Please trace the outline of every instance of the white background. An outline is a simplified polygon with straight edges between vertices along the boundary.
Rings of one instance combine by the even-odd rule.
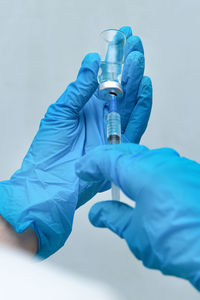
[[[152,78],[154,90],[154,104],[148,129],[143,138],[142,143],[152,148],[167,146],[174,148],[184,155],[200,162],[200,144],[199,140],[200,132],[199,118],[200,102],[199,90],[200,48],[200,38],[199,34],[200,22],[200,0],[194,0],[125,0],[121,1],[113,0],[103,0],[99,1],[89,0],[0,0],[0,179],[7,179],[20,165],[38,128],[40,120],[43,116],[49,104],[55,101],[69,83],[75,78],[82,59],[87,52],[97,51],[97,38],[100,31],[109,28],[118,28],[124,25],[132,26],[133,32],[141,37],[145,48],[146,64],[146,74]],[[65,269],[99,281],[105,283],[118,292],[120,299],[155,299],[188,299],[192,300],[199,299],[198,293],[186,281],[161,275],[158,271],[147,270],[133,256],[124,242],[110,232],[92,227],[89,223],[87,216],[90,207],[96,201],[110,198],[109,192],[98,196],[76,212],[73,233],[67,241],[66,246],[45,263],[54,263]]]

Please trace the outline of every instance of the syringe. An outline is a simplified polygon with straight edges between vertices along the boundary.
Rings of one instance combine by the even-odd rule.
[[[114,92],[110,92],[110,97],[109,112],[107,116],[107,135],[108,143],[111,144],[120,144],[121,142],[121,124],[120,115],[117,110],[117,102],[116,95]],[[112,184],[112,200],[116,200],[120,201],[120,190],[113,182]]]

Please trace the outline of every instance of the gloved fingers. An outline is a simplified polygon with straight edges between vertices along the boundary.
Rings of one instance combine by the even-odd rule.
[[[128,56],[125,62],[122,78],[122,83],[124,92],[124,96],[123,99],[119,99],[118,104],[118,106],[119,112],[121,116],[121,120],[122,132],[124,132],[127,125],[128,121],[135,106],[137,101],[137,94],[139,89],[140,83],[143,77],[145,65],[145,61],[144,56],[141,52],[137,51],[132,51]]]
[[[130,26],[122,26],[119,30],[125,34],[126,38],[127,41],[132,35],[132,30]]]
[[[145,153],[151,151],[146,147],[134,144],[122,144],[120,145],[110,145],[100,146],[91,151],[86,155],[79,160],[76,165],[76,173],[81,179],[86,181],[95,183],[99,181],[106,180],[113,182],[122,189],[125,194],[130,198],[133,199],[142,185],[144,180],[144,176],[141,176],[142,170],[138,164],[138,162]]]
[[[122,84],[124,91],[124,98],[118,102],[119,111],[121,115],[121,121],[122,131],[124,131],[127,124],[132,111],[136,103],[136,98],[140,82],[143,76],[144,72],[144,51],[141,39],[137,36],[132,35],[132,32],[130,27],[125,26],[119,29],[126,34],[127,39],[125,47],[125,53],[124,58],[125,62],[122,77]]]
[[[76,174],[82,179],[86,181],[94,181],[92,182],[100,181],[105,178],[105,179],[110,181],[113,180],[112,175],[112,169],[115,168],[115,163],[119,157],[126,155],[131,153],[130,144],[120,144],[118,145],[107,145],[99,146],[89,152],[78,160],[75,166],[76,170]],[[133,145],[136,146],[136,153],[138,145]]]
[[[141,138],[143,134],[146,129],[149,119],[151,111],[152,105],[152,85],[150,77],[144,76],[140,84],[140,85],[137,97],[137,102],[132,112],[127,126],[125,132],[125,136],[130,142],[139,143]]]
[[[97,53],[89,53],[84,58],[76,80],[69,85],[64,93],[58,100],[56,103],[56,109],[58,113],[62,113],[70,119],[73,119],[78,117],[80,111],[86,103],[91,97],[97,88],[98,84],[97,79],[98,69],[99,71],[100,58]]]
[[[121,238],[125,239],[129,247],[136,257],[136,258],[140,260],[142,259],[141,254],[140,247],[138,247],[138,238],[141,237],[137,234],[139,233],[136,214],[136,210],[130,206],[124,203],[117,201],[103,201],[97,203],[93,205],[89,212],[89,219],[92,225],[96,227],[105,228],[109,229],[116,234]],[[149,242],[143,239],[143,243],[147,244]]]
[[[110,182],[105,180],[94,183],[92,182],[88,183],[84,181],[80,180],[79,187],[79,193],[78,202],[76,208],[76,209],[83,205],[84,204],[92,198],[98,193],[100,193],[110,189],[111,185],[111,183]]]
[[[124,236],[123,237],[124,232],[129,224],[133,214],[133,208],[124,203],[117,201],[105,201],[97,203],[91,207],[89,214],[89,219],[92,224],[96,227],[107,228],[116,233],[119,237],[123,238]]]
[[[128,56],[131,52],[137,51],[144,55],[144,51],[143,47],[142,42],[139,36],[136,36],[134,35],[129,38],[128,39],[125,46],[125,55],[124,53],[125,60],[125,62]]]
[[[120,31],[124,33],[126,37],[125,53],[124,57],[125,61],[127,57],[131,52],[135,51],[138,51],[144,54],[144,51],[141,39],[138,36],[132,35],[132,31],[131,27],[127,26],[124,26],[120,28]]]

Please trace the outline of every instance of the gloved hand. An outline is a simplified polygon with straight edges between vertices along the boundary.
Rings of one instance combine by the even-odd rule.
[[[22,232],[29,227],[33,228],[37,235],[39,242],[38,255],[44,258],[52,254],[64,244],[71,231],[75,209],[87,201],[95,194],[109,187],[108,181],[95,186],[81,181],[76,177],[74,164],[76,160],[93,148],[106,142],[106,117],[108,110],[107,103],[97,98],[95,92],[98,86],[97,77],[99,66],[99,56],[95,54],[89,54],[84,59],[76,81],[70,84],[67,89],[54,105],[50,106],[44,118],[41,122],[39,130],[26,156],[20,169],[7,181],[0,183],[0,213],[14,228],[18,232]],[[150,78],[143,77],[144,67],[144,60],[142,43],[138,37],[132,35],[130,27],[125,27],[121,29],[127,35],[126,58],[122,82],[125,93],[119,108],[122,118],[123,140],[138,142],[142,135],[147,125],[151,109],[152,92]]]
[[[106,201],[95,204],[91,209],[89,215],[89,219],[94,226],[101,227],[107,227],[126,241],[130,249],[137,258],[142,261],[146,267],[159,270],[168,275],[173,275],[187,279],[200,291],[200,165],[193,161],[183,157],[180,157],[178,153],[172,149],[167,148],[151,150],[143,146],[132,144],[122,144],[120,145],[108,145],[98,147],[79,160],[76,167],[76,171],[80,178],[86,182],[95,184],[100,183],[105,180],[112,181],[131,199],[136,202],[135,209],[124,203],[116,201]]]

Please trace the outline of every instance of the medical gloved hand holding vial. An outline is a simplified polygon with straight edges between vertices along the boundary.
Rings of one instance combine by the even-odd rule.
[[[17,234],[31,229],[37,236],[38,244],[37,255],[45,259],[63,246],[72,230],[74,214],[77,208],[89,201],[96,193],[107,190],[111,183],[107,180],[100,183],[94,182],[88,185],[88,182],[77,177],[75,166],[83,155],[98,146],[106,143],[104,117],[107,117],[107,105],[106,101],[110,101],[110,112],[108,116],[110,127],[108,136],[110,144],[120,140],[120,122],[114,122],[116,131],[112,130],[113,126],[111,120],[115,120],[113,116],[117,116],[116,98],[118,100],[118,110],[121,116],[122,140],[132,143],[139,143],[148,123],[152,102],[152,91],[150,78],[144,76],[144,59],[142,42],[139,37],[133,35],[130,27],[125,26],[121,28],[120,32],[115,31],[111,39],[104,42],[106,50],[102,62],[99,77],[99,81],[104,98],[108,95],[108,100],[100,101],[96,94],[98,86],[99,57],[98,53],[91,53],[85,56],[76,80],[70,84],[56,102],[50,105],[44,117],[41,121],[39,129],[21,166],[10,179],[0,182],[0,216],[10,224]],[[124,61],[123,84],[124,95],[122,100],[121,75]],[[125,38],[121,32],[125,33],[127,40],[124,60],[123,56]],[[108,145],[111,151],[113,146]]]
[[[109,29],[102,32],[100,36],[100,49],[101,61],[98,78],[99,84],[99,96],[101,99],[109,101],[109,112],[107,116],[107,138],[109,144],[121,144],[121,124],[120,115],[117,108],[117,99],[122,100],[123,92],[121,82],[121,78],[123,69],[124,61],[124,49],[126,41],[126,36],[122,31],[113,29]],[[112,183],[112,200],[120,200],[120,192],[119,188]]]

